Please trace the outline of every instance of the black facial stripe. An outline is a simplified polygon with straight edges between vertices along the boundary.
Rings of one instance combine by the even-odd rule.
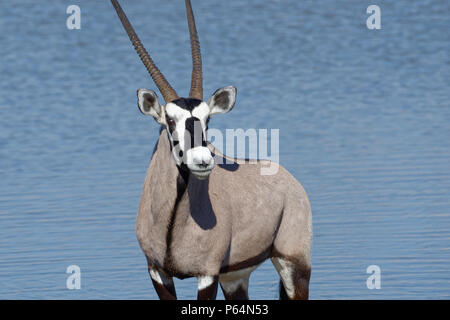
[[[184,163],[181,163],[181,165],[176,164],[180,174],[180,175],[178,180],[183,181],[184,181],[184,184],[187,185],[189,178],[189,171],[187,167]],[[172,144],[170,144],[170,150],[172,153],[173,147],[175,147],[179,144],[179,141],[178,140],[174,140],[173,143],[174,146],[172,146]],[[180,150],[179,152],[179,156],[182,157],[183,157],[183,151]],[[169,133],[166,131],[168,138],[170,140]],[[164,130],[163,126],[161,126],[160,133],[163,129]],[[154,152],[156,151],[156,149],[157,145],[156,144]]]
[[[178,106],[183,109],[190,111],[190,112],[202,102],[201,100],[192,98],[180,98],[171,102],[175,104]]]
[[[201,124],[200,119],[199,119],[195,117],[191,117],[185,120],[185,128],[188,133],[189,131],[189,135],[185,135],[185,147],[189,146],[192,148],[200,146],[206,146],[206,140],[203,134],[203,132]]]
[[[202,101],[198,99],[190,98],[180,98],[171,102],[175,104],[179,107],[190,112],[196,107],[201,104]],[[171,136],[175,129],[175,126],[168,126],[169,131]],[[165,115],[166,119],[166,123],[169,123],[169,118],[167,114]],[[179,143],[174,141],[174,146]]]
[[[175,126],[172,126],[168,125],[169,132],[172,134],[175,129]],[[169,123],[169,119],[170,119],[167,115],[167,114],[165,116],[167,125]]]

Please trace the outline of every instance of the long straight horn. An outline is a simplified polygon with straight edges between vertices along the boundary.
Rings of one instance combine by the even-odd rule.
[[[176,92],[170,85],[166,79],[156,66],[135,32],[132,26],[117,0],[110,0],[115,9],[117,14],[121,21],[123,26],[127,33],[135,49],[146,68],[163,96],[165,101],[168,102],[178,99],[178,96]]]
[[[185,0],[186,8],[190,37],[192,56],[192,76],[190,94],[189,94],[191,98],[195,98],[203,101],[202,76],[202,62],[200,49],[200,45],[196,28],[190,0]]]

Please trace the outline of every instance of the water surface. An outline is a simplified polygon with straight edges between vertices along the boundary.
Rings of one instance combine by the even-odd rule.
[[[312,205],[314,228],[313,263],[310,292],[312,299],[450,299],[450,129],[449,6],[448,1],[376,1],[382,11],[382,30],[367,30],[366,24],[368,1],[300,1],[296,0],[246,1],[193,1],[203,53],[205,97],[227,84],[238,87],[238,103],[230,114],[216,117],[210,124],[216,128],[280,128],[280,161],[306,188]],[[0,293],[0,299],[156,299],[147,271],[146,263],[135,236],[135,218],[146,168],[159,130],[156,122],[141,115],[136,106],[136,88],[155,88],[129,42],[109,1],[72,1],[82,8],[82,30],[66,29],[66,2],[20,0],[1,3],[0,18]],[[191,63],[183,1],[121,1],[143,42],[180,95],[188,93]],[[250,298],[271,299],[278,297],[278,277],[270,263],[264,263],[251,277]],[[67,290],[65,269],[71,264],[81,266],[82,290]],[[368,265],[379,265],[382,275],[381,290],[368,290],[366,284]],[[183,299],[196,297],[196,279],[176,280],[178,296]]]

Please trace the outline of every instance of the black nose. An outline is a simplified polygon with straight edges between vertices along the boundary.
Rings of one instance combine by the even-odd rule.
[[[203,168],[207,168],[208,166],[208,164],[204,161],[202,159],[202,163],[200,164],[198,164],[197,163],[198,167]]]

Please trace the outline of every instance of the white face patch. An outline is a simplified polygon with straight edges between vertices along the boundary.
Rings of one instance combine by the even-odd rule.
[[[185,159],[185,163],[192,172],[195,175],[199,178],[205,178],[208,176],[214,165],[214,161],[208,148],[202,146],[194,147],[184,144],[188,141],[193,141],[186,136],[186,120],[193,117],[199,120],[201,127],[197,127],[202,130],[203,137],[206,137],[206,122],[209,115],[210,109],[207,103],[202,102],[190,111],[183,108],[174,103],[170,102],[165,107],[166,122],[170,119],[175,122],[175,126],[169,132],[169,137],[171,141],[173,157],[178,165],[181,165]],[[202,164],[202,167],[197,166]],[[168,123],[165,124],[169,127]]]
[[[201,102],[199,105],[192,110],[192,116],[196,117],[202,121],[202,122],[206,122],[207,117],[209,116],[210,110],[209,106],[204,102]]]
[[[214,166],[214,159],[211,154],[211,151],[206,147],[200,146],[187,150],[186,155],[186,164],[189,169],[197,178],[201,180],[207,178]],[[203,166],[199,167],[199,165],[200,164]]]
[[[171,102],[167,104],[165,108],[166,114],[171,118],[178,122],[184,118],[184,120],[191,116],[191,113],[188,111],[178,106],[174,103],[171,103]]]
[[[200,147],[195,147],[188,150],[187,149],[186,156],[186,165],[187,163],[188,167],[196,164],[202,164],[200,163],[209,164],[213,160],[212,157],[211,152],[207,147],[199,146]]]
[[[198,106],[193,109],[191,113],[192,115],[193,116],[199,119],[201,123],[204,137],[206,137],[206,122],[208,118],[210,112],[210,108],[209,107],[205,102],[201,102]]]
[[[182,156],[179,151],[185,151],[185,141],[184,137],[185,131],[185,120],[191,116],[190,112],[180,107],[173,103],[168,103],[165,108],[166,115],[171,119],[175,120],[175,128],[173,132],[169,136],[173,147],[172,150],[173,155],[176,162],[179,166],[182,162]],[[176,148],[174,144],[174,140],[179,142]]]

